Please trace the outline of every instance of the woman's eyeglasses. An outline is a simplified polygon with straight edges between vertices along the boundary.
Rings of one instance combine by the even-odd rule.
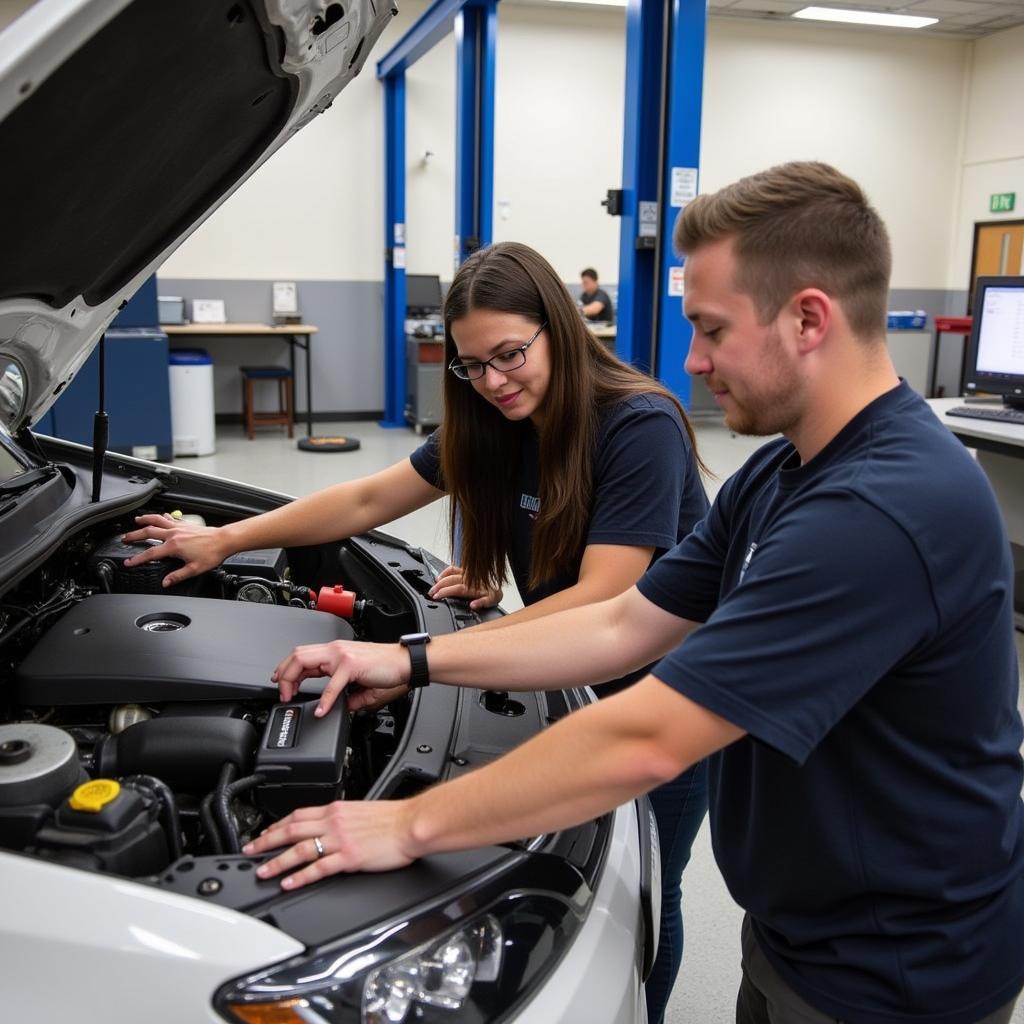
[[[448,367],[459,379],[469,381],[480,379],[485,375],[488,365],[503,374],[521,367],[526,363],[527,351],[547,325],[545,321],[525,344],[500,353],[488,360],[480,361],[462,361],[457,358],[452,360]]]

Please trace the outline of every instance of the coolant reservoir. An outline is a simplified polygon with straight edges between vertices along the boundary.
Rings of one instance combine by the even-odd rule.
[[[180,522],[198,526],[205,526],[206,524],[204,517],[198,514],[190,514],[184,513],[180,510],[176,509],[170,513],[171,517]]]
[[[52,821],[39,830],[30,849],[45,858],[89,870],[103,870],[132,877],[160,872],[168,863],[168,844],[156,814],[153,798],[110,778],[97,778],[80,785],[57,808]]]

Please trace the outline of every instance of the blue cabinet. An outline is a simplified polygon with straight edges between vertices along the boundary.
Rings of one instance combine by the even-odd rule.
[[[154,328],[110,328],[106,334],[106,407],[109,423],[109,451],[161,460],[172,459],[172,447],[168,363],[168,340],[166,334]],[[92,444],[94,415],[97,409],[99,393],[99,353],[97,348],[46,416],[36,427],[37,431],[84,444]]]

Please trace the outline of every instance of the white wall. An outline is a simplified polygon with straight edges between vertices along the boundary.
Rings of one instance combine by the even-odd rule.
[[[577,281],[580,269],[593,264],[604,281],[617,281],[620,219],[609,216],[600,204],[607,190],[621,185],[625,58],[625,20],[623,10],[583,12],[500,5],[497,60],[494,240],[518,240],[534,246],[551,261],[564,281]]]
[[[832,161],[862,182],[891,228],[895,251],[894,287],[945,287],[954,244],[950,218],[956,204],[964,95],[971,43],[898,34],[767,22],[712,19],[709,26],[704,97],[702,187],[708,190],[779,161],[808,157]],[[582,265],[595,264],[608,282],[617,279],[619,223],[599,206],[606,189],[620,184],[625,52],[623,12],[576,11],[509,5],[501,8],[497,62],[495,165],[495,238],[525,240],[547,254],[565,280],[574,281]],[[327,113],[277,154],[167,262],[162,273],[171,278],[273,278],[371,281],[383,278],[383,95],[374,73],[376,61],[417,18],[424,6],[407,2],[363,72]],[[407,225],[409,270],[449,277],[453,261],[454,101],[454,45],[450,36],[409,72],[407,83]],[[977,45],[997,51],[1000,35]],[[988,147],[999,143],[1001,133],[993,129]]]
[[[407,270],[413,273],[436,274],[446,281],[451,278],[454,266],[455,170],[455,40],[450,34],[406,72],[406,212]],[[378,259],[375,277],[383,278],[383,261]],[[380,223],[377,237],[383,239],[384,224]],[[383,154],[381,150],[381,182],[383,187]]]
[[[963,290],[967,288],[970,275],[974,223],[1024,219],[1024,28],[1013,28],[976,41],[969,83],[967,122],[959,200],[955,216],[955,244],[949,266],[948,287]],[[1012,214],[993,214],[988,211],[990,194],[1015,191],[1018,207]]]
[[[741,176],[790,159],[820,159],[832,163],[861,183],[891,230],[894,254],[894,288],[944,288],[952,235],[949,218],[955,200],[963,92],[970,43],[891,32],[850,30],[797,24],[714,19],[710,22],[705,67],[701,189],[714,190]]]

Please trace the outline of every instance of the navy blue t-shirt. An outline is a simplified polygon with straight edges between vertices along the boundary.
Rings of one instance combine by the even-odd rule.
[[[584,305],[589,305],[595,302],[602,302],[602,309],[594,315],[585,315],[587,320],[613,324],[615,319],[614,308],[611,298],[605,290],[598,288],[589,296],[581,293],[580,302]]]
[[[708,503],[682,419],[673,402],[656,394],[645,394],[624,399],[602,411],[593,457],[592,472],[593,488],[585,544],[612,544],[655,548],[655,558],[677,544],[708,511]],[[528,606],[578,582],[580,559],[537,588],[529,587],[529,573],[533,523],[540,508],[539,490],[540,472],[538,438],[531,422],[526,420],[520,426],[520,450],[516,469],[510,563],[523,602]],[[409,456],[415,469],[429,483],[444,491],[437,432]]]
[[[723,488],[707,518],[639,581],[639,590],[659,608],[704,624],[653,670],[659,679],[749,733],[712,759],[711,823],[716,858],[733,898],[749,912],[757,941],[782,978],[814,1008],[848,1022],[970,1024],[1008,1002],[1024,984],[1024,819],[1017,665],[1013,636],[1011,554],[1000,514],[987,480],[970,455],[915,393],[903,383],[868,406],[805,466],[786,440],[765,444]]]

